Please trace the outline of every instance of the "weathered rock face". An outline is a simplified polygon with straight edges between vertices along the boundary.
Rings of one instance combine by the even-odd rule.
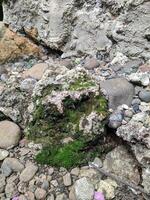
[[[11,60],[25,56],[25,55],[30,56],[36,56],[40,55],[40,48],[36,45],[31,42],[26,38],[22,36],[18,36],[18,35],[7,28],[5,26],[1,21],[0,23],[0,60],[0,64],[7,62]]]
[[[136,1],[134,0],[123,1],[117,0],[108,0],[110,1],[102,0],[91,0],[87,1],[83,0],[69,0],[65,1],[59,0],[47,0],[37,1],[27,0],[29,1],[18,0],[12,1],[8,0],[4,5],[4,22],[12,27],[13,30],[21,31],[23,29],[29,35],[35,39],[42,42],[51,48],[61,50],[66,53],[64,56],[74,55],[80,53],[93,53],[105,51],[109,51],[110,47],[112,47],[111,54],[115,54],[116,50],[130,56],[139,56],[148,59],[150,58],[149,53],[150,49],[149,42],[149,33],[150,3],[143,0]],[[112,41],[116,41],[114,46]],[[115,15],[115,18],[112,16]]]

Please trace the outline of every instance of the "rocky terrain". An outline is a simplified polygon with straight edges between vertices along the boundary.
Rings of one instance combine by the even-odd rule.
[[[25,0],[7,0],[2,3],[3,7],[0,12],[3,19],[0,23],[0,181],[0,200],[132,200],[150,200],[150,194],[150,0],[76,0],[65,1],[57,0]]]

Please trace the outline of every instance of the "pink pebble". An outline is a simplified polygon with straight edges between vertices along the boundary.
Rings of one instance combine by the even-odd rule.
[[[103,193],[99,192],[95,192],[94,195],[94,200],[105,200]]]

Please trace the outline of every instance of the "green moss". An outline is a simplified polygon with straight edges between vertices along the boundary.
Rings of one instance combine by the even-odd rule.
[[[49,84],[51,85],[47,85],[42,91],[42,97],[44,97],[49,94],[54,90],[55,91],[61,91],[62,89],[62,85],[60,84]]]
[[[83,75],[83,76],[78,77],[80,78],[75,79],[75,81],[70,84],[69,89],[69,90],[74,91],[81,91],[81,90],[90,88],[96,86],[94,82],[94,81],[91,80],[87,75]]]

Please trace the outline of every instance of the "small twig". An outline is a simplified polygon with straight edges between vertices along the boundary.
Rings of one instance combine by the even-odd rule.
[[[147,193],[143,188],[132,183],[127,181],[128,180],[123,180],[123,179],[111,173],[110,173],[107,171],[101,168],[100,168],[93,163],[90,163],[89,166],[95,169],[104,175],[113,179],[117,182],[119,182],[123,184],[124,185],[126,185],[134,189],[135,190],[141,191],[140,192],[145,194],[149,196],[150,194],[150,193]]]

